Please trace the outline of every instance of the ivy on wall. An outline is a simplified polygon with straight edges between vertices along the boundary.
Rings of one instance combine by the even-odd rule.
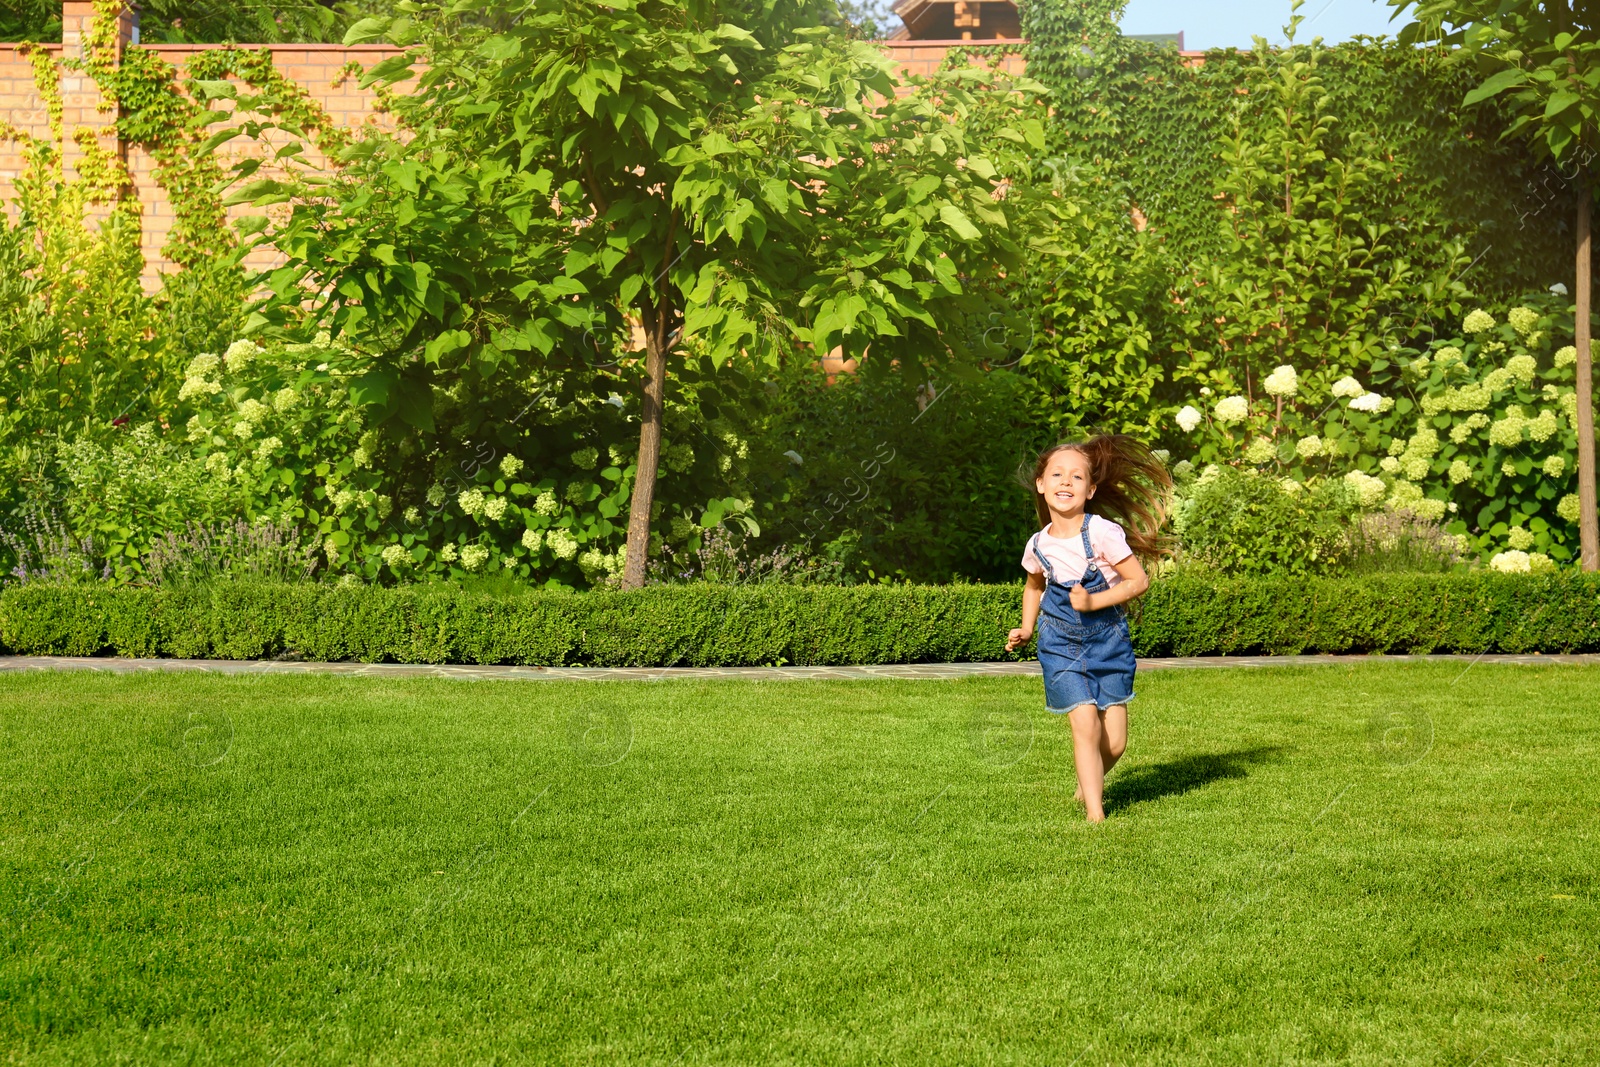
[[[75,168],[88,203],[110,204],[114,212],[136,219],[139,211],[128,172],[119,154],[103,147],[89,128],[64,131],[60,79],[63,68],[92,76],[100,90],[102,111],[116,111],[115,131],[120,142],[145,148],[155,161],[155,182],[169,194],[175,222],[161,254],[184,268],[225,255],[237,242],[228,226],[222,193],[228,181],[214,151],[226,140],[241,133],[257,136],[274,127],[317,145],[332,166],[351,139],[306,91],[276,70],[270,50],[223,46],[193,54],[183,75],[156,52],[133,45],[117,53],[117,22],[124,0],[95,0],[95,16],[85,37],[83,58],[59,63],[41,46],[26,43],[21,50],[31,61],[36,89],[48,108],[51,138],[34,138],[7,124],[0,124],[0,139],[22,143],[34,183],[61,179],[61,145],[69,138],[83,150]],[[210,132],[219,119],[216,101],[232,100],[232,123],[217,135]],[[360,73],[360,63],[351,64],[347,73]]]
[[[1361,38],[1320,49],[1319,70],[1328,113],[1336,117],[1326,149],[1336,157],[1357,137],[1393,165],[1394,181],[1369,191],[1365,209],[1394,221],[1407,256],[1423,270],[1448,264],[1459,241],[1473,261],[1464,281],[1484,300],[1508,299],[1565,278],[1570,269],[1571,189],[1560,173],[1499,142],[1504,118],[1491,110],[1464,113],[1459,102],[1476,81],[1439,50],[1401,46],[1390,39]],[[1248,92],[1252,54],[1232,49],[1209,51],[1197,65],[1170,48],[1124,38],[1117,29],[1126,0],[1026,0],[1021,7],[1029,76],[1047,84],[1053,93],[1052,151],[1071,158],[1124,195],[1181,264],[1217,257],[1226,247],[1213,194],[1224,169],[1218,145],[1229,130],[1236,98]],[[1271,121],[1270,108],[1245,108],[1245,124]]]

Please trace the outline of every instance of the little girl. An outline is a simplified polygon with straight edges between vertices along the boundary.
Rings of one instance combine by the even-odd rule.
[[[1104,778],[1124,752],[1127,738],[1127,704],[1132,698],[1136,664],[1123,605],[1145,592],[1150,584],[1139,558],[1154,559],[1170,551],[1161,532],[1172,482],[1163,465],[1144,445],[1126,435],[1099,435],[1081,443],[1057,445],[1040,454],[1034,469],[1035,506],[1042,529],[1029,540],[1021,563],[1028,575],[1020,627],[1010,631],[1006,649],[1013,650],[1029,641],[1043,607],[1037,654],[1043,670],[1048,711],[1068,714],[1073,736],[1078,793],[1091,823],[1104,821],[1103,799]]]

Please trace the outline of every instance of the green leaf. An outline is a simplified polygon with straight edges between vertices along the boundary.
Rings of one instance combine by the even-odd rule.
[[[1509,68],[1493,75],[1467,94],[1463,100],[1463,106],[1471,106],[1496,95],[1507,88],[1526,83],[1526,73],[1518,68]]]
[[[981,233],[961,210],[952,204],[945,204],[940,207],[940,219],[960,238],[967,241],[973,241],[981,238]]]

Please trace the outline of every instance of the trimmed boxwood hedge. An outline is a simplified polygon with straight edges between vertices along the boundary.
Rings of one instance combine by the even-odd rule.
[[[653,587],[637,592],[474,594],[443,586],[387,588],[224,583],[187,590],[81,585],[20,585],[0,591],[0,649],[7,653],[239,659],[291,657],[325,661],[616,666],[685,666],[873,664],[1010,660],[1002,645],[1020,610],[1020,587],[983,585],[822,587],[689,585]],[[1600,576],[1571,573],[1531,576],[1472,573],[1337,579],[1216,579],[1186,574],[1157,581],[1132,612],[1136,651],[1145,656],[1378,652],[1568,652],[1600,650]]]

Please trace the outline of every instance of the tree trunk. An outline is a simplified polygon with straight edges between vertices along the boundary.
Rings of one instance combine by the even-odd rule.
[[[1597,520],[1596,463],[1592,386],[1593,381],[1591,351],[1591,209],[1593,193],[1586,168],[1579,173],[1578,193],[1576,283],[1576,384],[1580,546],[1580,569],[1589,572],[1600,570],[1600,524]]]
[[[631,499],[627,539],[627,552],[622,583],[624,589],[640,589],[645,583],[653,497],[659,466],[663,421],[666,357],[669,344],[669,317],[663,308],[644,316],[646,348],[645,378],[641,408],[640,444]]]

